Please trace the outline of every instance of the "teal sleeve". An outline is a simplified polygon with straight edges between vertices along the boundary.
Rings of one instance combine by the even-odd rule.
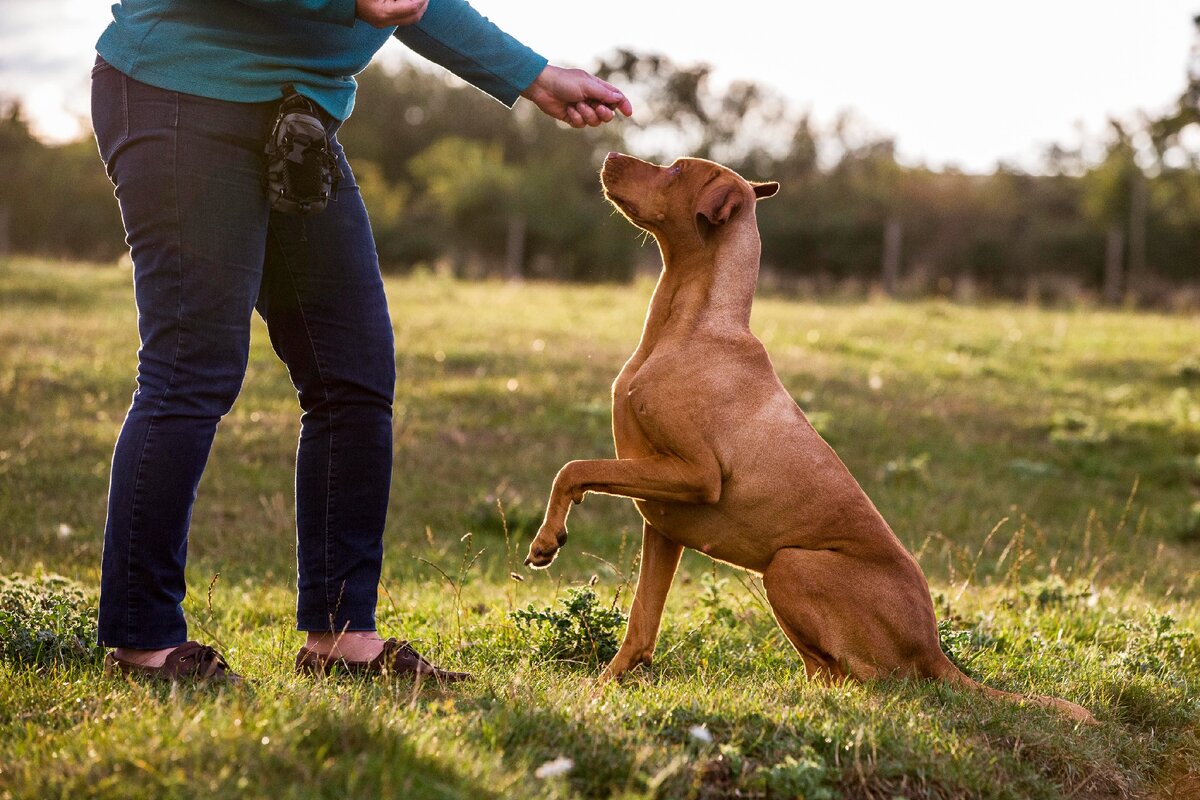
[[[354,26],[356,18],[356,0],[237,0],[243,4],[260,9],[321,22],[337,24],[345,26]]]
[[[520,95],[537,77],[548,63],[546,59],[506,33],[463,0],[430,0],[422,19],[415,25],[397,28],[394,36],[416,53],[445,68],[510,107],[515,104]]]

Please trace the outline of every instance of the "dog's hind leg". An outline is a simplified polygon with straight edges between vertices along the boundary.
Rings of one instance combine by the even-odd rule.
[[[804,574],[804,570],[791,555],[777,554],[762,576],[767,598],[779,626],[803,661],[807,676],[812,679],[830,682],[846,678],[846,674],[836,659],[821,649],[819,644],[820,622],[816,615],[819,606],[809,594],[811,588]],[[799,551],[785,550],[788,554]]]
[[[683,546],[668,539],[646,522],[644,526],[639,577],[623,642],[617,654],[601,674],[600,682],[606,682],[640,664],[650,664],[654,650],[666,598],[681,557]]]
[[[1057,710],[1077,722],[1095,722],[1088,711],[1075,703],[1051,697],[1017,694],[985,687],[961,672],[941,651],[935,617],[926,582],[914,560],[901,556],[889,561],[870,561],[833,551],[809,551],[787,547],[775,554],[762,579],[778,622],[803,659],[809,676],[836,680],[847,676],[859,679],[894,677],[936,679],[1005,700],[1039,705]]]
[[[776,553],[762,577],[767,596],[781,627],[804,660],[808,674],[816,677],[865,679],[891,676],[929,677],[935,662],[945,659],[939,648],[933,608],[923,577],[914,563],[909,571],[903,563],[876,564],[832,550],[809,551],[797,548],[785,548]]]

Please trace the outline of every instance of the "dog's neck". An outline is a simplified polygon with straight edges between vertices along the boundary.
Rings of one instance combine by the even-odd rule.
[[[745,211],[719,231],[711,233],[707,241],[674,242],[664,238],[657,238],[663,262],[663,269],[650,304],[640,348],[647,352],[665,336],[676,333],[686,337],[701,328],[717,331],[739,332],[748,330],[751,310],[758,275],[761,244],[753,208]]]

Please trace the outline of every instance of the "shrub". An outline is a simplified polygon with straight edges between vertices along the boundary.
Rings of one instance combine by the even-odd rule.
[[[1177,670],[1188,661],[1190,649],[1195,638],[1192,632],[1178,628],[1176,619],[1169,614],[1148,611],[1143,621],[1124,621],[1118,623],[1118,627],[1128,632],[1125,648],[1117,657],[1118,664],[1133,672],[1164,676]]]
[[[726,587],[729,582],[727,578],[717,578],[715,570],[701,575],[700,582],[702,588],[699,603],[705,612],[705,625],[720,624],[729,628],[735,627],[737,623],[733,610],[723,602],[728,595]]]
[[[767,797],[796,797],[814,800],[832,800],[837,796],[833,788],[828,784],[833,777],[820,757],[809,746],[804,746],[798,753],[786,756],[781,762],[759,770],[751,780],[751,784],[755,789],[763,791]]]
[[[28,666],[45,667],[56,665],[87,664],[98,663],[105,650],[96,644],[95,633],[96,608],[82,587],[69,579],[52,575],[35,578],[19,575],[0,577],[0,660]]]
[[[545,659],[586,665],[593,668],[610,661],[617,651],[619,643],[618,634],[624,625],[626,617],[619,609],[601,606],[594,590],[589,587],[568,589],[566,598],[560,601],[561,609],[549,607],[537,609],[531,604],[527,608],[514,611],[510,615],[522,632],[528,634],[538,654]]]

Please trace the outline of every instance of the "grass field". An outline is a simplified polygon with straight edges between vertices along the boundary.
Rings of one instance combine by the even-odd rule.
[[[947,648],[972,676],[999,688],[1063,696],[1091,708],[1101,724],[1077,729],[1051,713],[918,683],[811,686],[766,608],[757,579],[688,552],[669,602],[655,668],[614,686],[594,687],[595,657],[552,658],[567,639],[513,613],[527,608],[574,623],[589,612],[596,633],[610,632],[609,608],[627,610],[641,531],[630,502],[593,495],[571,515],[571,541],[551,570],[534,574],[519,566],[555,470],[567,459],[610,455],[608,387],[637,339],[652,284],[591,287],[465,283],[419,274],[387,283],[399,347],[395,467],[380,618],[382,632],[413,639],[440,662],[476,673],[475,681],[443,691],[402,682],[314,681],[293,675],[294,536],[290,494],[297,422],[295,394],[258,326],[246,384],[236,408],[222,423],[193,519],[187,608],[195,637],[216,642],[253,685],[237,692],[151,686],[104,676],[92,651],[67,652],[54,666],[34,666],[0,642],[0,797],[545,798],[593,797],[1200,798],[1200,319],[1136,313],[876,301],[848,304],[759,298],[753,321],[786,385],[843,458],[930,577]],[[129,274],[122,269],[15,259],[0,263],[0,575],[22,576],[0,589],[0,630],[22,624],[3,603],[56,590],[40,576],[64,575],[82,589],[52,610],[64,628],[86,626],[98,583],[108,459],[133,386],[136,340]]]

